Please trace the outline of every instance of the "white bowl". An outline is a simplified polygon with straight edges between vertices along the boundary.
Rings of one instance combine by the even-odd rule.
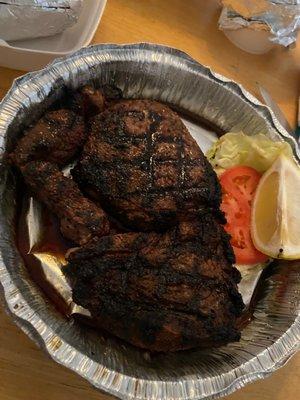
[[[266,53],[276,46],[276,44],[270,41],[271,34],[269,30],[255,30],[250,27],[245,27],[243,28],[230,30],[230,29],[223,30],[224,33],[229,40],[238,47],[243,50],[249,53],[256,54],[264,54]]]
[[[0,65],[5,67],[10,68],[28,71],[36,70],[42,68],[57,57],[61,57],[74,52],[85,46],[89,45],[93,37],[101,19],[104,10],[106,5],[106,0],[84,0],[81,14],[77,23],[72,27],[57,35],[49,37],[11,42],[8,43],[0,39]]]

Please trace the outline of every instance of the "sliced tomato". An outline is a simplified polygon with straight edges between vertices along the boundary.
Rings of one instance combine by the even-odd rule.
[[[222,187],[222,200],[221,209],[225,214],[227,222],[224,229],[231,235],[231,244],[235,254],[237,264],[255,264],[260,262],[264,262],[269,258],[254,247],[250,233],[251,213],[251,206],[254,195],[261,176],[255,169],[245,166],[238,166],[229,169],[222,174],[220,178],[220,182]]]
[[[248,213],[249,215],[247,204],[240,201],[229,192],[226,192],[222,187],[222,199],[221,210],[225,213],[228,226],[243,226],[248,223]]]
[[[238,166],[229,169],[224,172],[221,176],[220,180],[221,186],[235,198],[240,201],[244,201],[248,202],[249,207],[251,207],[251,203],[253,199],[256,189],[260,180],[261,176],[256,170],[250,167],[246,166]]]
[[[250,228],[250,220],[249,223],[242,226],[228,226],[230,225],[225,226],[225,230],[231,235],[231,244],[233,248],[235,255],[237,264],[254,264],[261,263],[267,261],[268,258],[269,257],[257,250],[254,246],[252,241],[249,226]]]

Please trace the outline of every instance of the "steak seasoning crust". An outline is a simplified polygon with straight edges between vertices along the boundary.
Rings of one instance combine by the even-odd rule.
[[[236,323],[244,306],[237,287],[241,275],[232,265],[235,261],[229,239],[222,226],[225,220],[220,208],[221,190],[216,174],[177,114],[165,105],[149,100],[122,100],[119,89],[107,87],[100,89],[85,87],[72,94],[62,108],[47,112],[36,124],[28,129],[9,158],[20,170],[32,193],[58,217],[62,234],[76,244],[82,246],[69,251],[64,272],[73,288],[73,300],[90,311],[98,326],[136,346],[153,351],[174,351],[196,347],[216,346],[240,339]],[[69,178],[62,173],[63,166],[79,156],[79,160]]]
[[[92,122],[90,135],[84,148],[80,161],[75,169],[73,176],[84,190],[88,190],[93,199],[100,200],[104,208],[130,229],[146,231],[155,230],[164,230],[170,226],[176,224],[181,216],[197,213],[204,208],[218,209],[221,198],[221,192],[216,175],[197,144],[193,139],[177,114],[168,107],[157,102],[146,100],[122,100],[97,116]]]
[[[243,303],[236,284],[240,279],[239,273],[231,264],[234,260],[227,234],[210,213],[203,215],[193,222],[187,221],[163,234],[155,233],[130,233],[104,237],[93,241],[70,254],[69,262],[64,271],[71,280],[73,288],[73,298],[75,302],[89,309],[99,326],[135,345],[153,351],[172,351],[190,348],[195,346],[206,347],[222,344],[240,339],[240,333],[235,327],[235,323],[243,308]]]

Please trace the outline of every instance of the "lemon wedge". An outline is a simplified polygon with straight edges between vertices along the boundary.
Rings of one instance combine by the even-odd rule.
[[[300,259],[300,169],[292,159],[282,154],[281,154],[264,174],[261,179],[256,191],[252,206],[251,227],[251,233],[253,242],[256,248],[265,254],[273,258],[290,259]]]

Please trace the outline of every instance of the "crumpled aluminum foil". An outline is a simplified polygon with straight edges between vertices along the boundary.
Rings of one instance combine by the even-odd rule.
[[[298,32],[300,28],[300,0],[220,0],[224,6],[219,21],[219,26],[221,30],[231,29],[232,30],[239,29],[243,27],[250,27],[255,30],[270,30],[271,34],[270,41],[287,47],[296,41]]]
[[[265,377],[286,363],[290,357],[300,349],[300,262],[279,262],[265,270],[251,322],[243,329],[241,341],[217,348],[204,350],[198,349],[170,354],[151,355],[102,332],[91,329],[57,311],[52,302],[33,281],[16,245],[15,223],[20,211],[17,193],[16,177],[2,159],[0,166],[0,294],[9,313],[17,324],[32,338],[57,362],[78,373],[99,389],[124,400],[186,400],[213,399],[228,394],[253,381]],[[113,84],[121,88],[126,98],[150,98],[169,103],[196,121],[198,135],[208,140],[209,131],[200,129],[203,121],[213,127],[212,131],[243,131],[247,134],[263,133],[272,139],[289,141],[293,149],[296,161],[300,163],[300,152],[295,141],[278,122],[270,110],[236,83],[203,66],[181,51],[163,46],[144,43],[124,46],[109,44],[85,48],[64,59],[58,60],[41,71],[30,73],[16,80],[12,88],[0,105],[0,156],[11,150],[26,126],[39,118],[62,93],[62,88],[66,86],[74,89],[87,83]],[[45,273],[52,274],[48,268]]]
[[[82,0],[8,0],[0,2],[0,39],[7,41],[22,40],[50,36],[60,33],[76,23],[80,15],[82,4]]]

